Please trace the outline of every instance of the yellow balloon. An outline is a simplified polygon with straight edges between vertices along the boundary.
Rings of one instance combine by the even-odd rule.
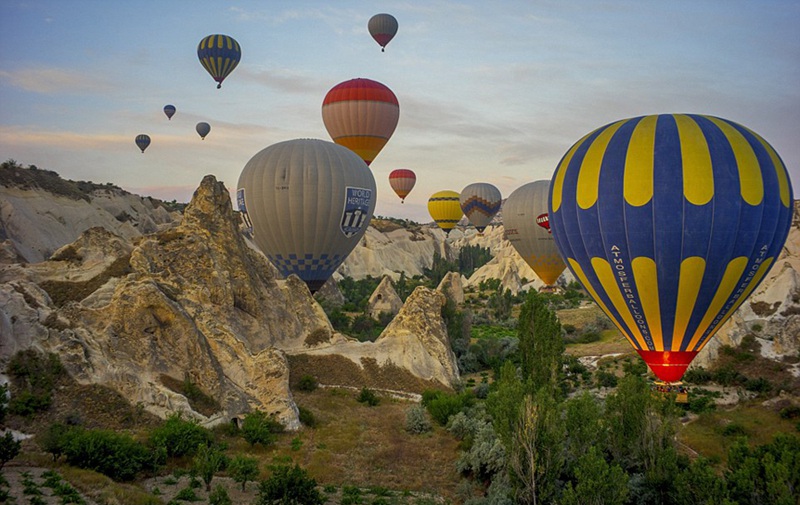
[[[447,234],[455,227],[463,215],[459,199],[460,194],[454,191],[445,190],[433,194],[428,201],[428,207],[429,213],[439,227]]]

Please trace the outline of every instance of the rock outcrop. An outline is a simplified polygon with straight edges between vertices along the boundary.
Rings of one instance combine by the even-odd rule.
[[[298,412],[291,395],[288,355],[324,354],[365,366],[395,386],[417,391],[430,386],[451,387],[458,376],[441,317],[441,295],[430,290],[417,293],[394,328],[402,336],[363,343],[334,332],[321,306],[315,302],[305,284],[295,276],[279,281],[263,255],[251,247],[240,232],[227,189],[211,175],[203,180],[178,225],[130,240],[101,227],[89,228],[74,242],[59,248],[46,262],[17,264],[12,253],[0,265],[0,367],[16,352],[28,348],[58,353],[69,374],[82,384],[99,383],[113,388],[133,403],[140,403],[149,411],[163,417],[172,412],[182,412],[208,425],[229,420],[256,408],[274,415],[290,429],[299,427]],[[189,382],[218,403],[218,407],[201,411],[183,395],[182,385]],[[356,377],[356,382],[369,383],[374,378]]]
[[[0,240],[9,240],[22,258],[31,263],[41,262],[62,246],[74,242],[82,232],[91,227],[102,227],[122,237],[129,239],[154,232],[172,225],[181,218],[178,213],[171,213],[151,199],[137,196],[116,188],[96,189],[80,198],[52,194],[44,189],[11,187],[0,185]]]
[[[389,390],[411,391],[418,393],[429,387],[451,388],[460,380],[455,356],[449,344],[446,327],[440,314],[446,298],[441,293],[424,287],[417,287],[408,298],[397,315],[374,342],[360,342],[346,337],[335,339],[325,344],[303,351],[304,358],[300,361],[305,365],[299,373],[309,373],[316,376],[321,384],[341,384],[344,380],[341,375],[342,358],[349,362],[352,369],[363,371],[369,369],[369,377],[364,378],[369,386]],[[292,357],[293,367],[296,360]]]
[[[448,272],[440,282],[436,289],[437,291],[441,292],[451,299],[452,299],[455,304],[462,305],[465,300],[462,276],[456,272]]]
[[[395,290],[389,276],[384,276],[379,284],[370,296],[367,305],[367,309],[370,315],[374,319],[378,319],[382,313],[387,313],[395,316],[403,306],[403,302]]]

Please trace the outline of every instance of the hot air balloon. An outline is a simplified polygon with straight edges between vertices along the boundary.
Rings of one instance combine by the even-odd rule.
[[[163,110],[165,114],[168,118],[168,120],[171,120],[171,118],[175,113],[177,108],[173,105],[165,105],[163,109]]]
[[[550,229],[548,207],[548,199],[550,184],[550,180],[542,180],[523,185],[510,194],[503,206],[504,237],[508,240],[519,254],[546,285],[554,285],[566,266],[560,255]]]
[[[247,223],[251,223],[254,242],[284,276],[295,274],[305,281],[312,293],[319,289],[346,258],[365,233],[374,210],[377,195],[374,177],[360,158],[348,149],[330,142],[316,139],[298,139],[278,143],[265,148],[250,159],[240,175],[237,187],[237,204]]]
[[[467,186],[461,191],[459,199],[461,209],[468,219],[476,228],[479,234],[483,234],[484,229],[488,226],[492,219],[499,210],[502,203],[502,199],[500,191],[494,186],[488,183],[474,183]]]
[[[775,150],[760,136],[739,124],[717,117],[689,114],[663,114],[622,120],[594,130],[572,146],[562,159],[552,180],[549,208],[551,226],[558,249],[577,279],[628,339],[658,378],[669,383],[680,379],[696,354],[757,286],[771,268],[786,239],[791,224],[793,195],[787,171]]]
[[[455,227],[463,215],[459,201],[459,193],[453,191],[445,190],[433,194],[428,201],[428,207],[429,213],[439,227],[448,235],[451,230]]]
[[[373,15],[368,22],[368,29],[371,36],[381,47],[381,51],[384,52],[386,46],[393,38],[396,34],[398,29],[398,22],[392,15],[384,13]]]
[[[136,136],[135,141],[136,145],[140,148],[143,154],[145,150],[150,144],[151,140],[149,136],[145,134],[140,134]]]
[[[241,58],[241,49],[238,42],[230,36],[217,34],[207,36],[200,41],[197,50],[198,57],[201,63],[206,70],[218,84],[217,89],[221,88],[221,85],[224,80],[237,66]]]
[[[209,133],[211,128],[209,124],[205,122],[199,122],[196,126],[196,130],[203,140]]]
[[[406,169],[398,169],[392,171],[389,176],[389,181],[390,185],[394,191],[401,199],[401,203],[404,203],[404,199],[414,187],[416,180],[416,176],[413,171]]]
[[[391,137],[397,125],[399,117],[399,104],[393,92],[383,84],[369,79],[357,78],[337,84],[327,93],[322,106],[322,116],[325,126],[333,141],[354,151],[369,165],[374,159]]]

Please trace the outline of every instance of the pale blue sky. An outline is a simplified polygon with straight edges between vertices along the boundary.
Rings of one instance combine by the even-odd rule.
[[[110,182],[140,194],[187,201],[204,175],[212,173],[233,191],[242,167],[257,151],[276,142],[301,137],[329,139],[321,119],[320,106],[327,91],[338,83],[358,76],[378,80],[394,90],[400,103],[400,121],[393,137],[372,164],[379,194],[376,214],[428,221],[426,202],[431,193],[444,189],[459,191],[471,182],[493,182],[505,197],[524,183],[550,177],[564,152],[585,133],[615,120],[645,114],[683,112],[709,114],[736,121],[758,132],[777,149],[790,171],[797,194],[800,177],[800,1],[646,1],[356,1],[224,1],[0,0],[0,157],[57,171],[65,178]],[[196,47],[201,38],[214,32],[234,36],[242,44],[242,61],[219,90],[197,60]],[[398,18],[399,32],[383,54],[366,30],[368,18],[381,11]],[[417,186],[402,206],[386,181],[394,168],[410,168],[418,174]],[[138,133],[148,133],[154,140],[143,156],[133,143]],[[193,130],[198,120],[211,123],[211,134],[203,142]],[[161,109],[168,103],[176,105],[178,113],[168,122]]]

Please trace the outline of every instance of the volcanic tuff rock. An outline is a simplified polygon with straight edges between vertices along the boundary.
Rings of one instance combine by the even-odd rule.
[[[289,429],[298,427],[298,414],[289,389],[289,370],[286,354],[301,355],[310,351],[334,356],[340,351],[359,364],[366,360],[380,368],[390,361],[392,374],[438,383],[440,387],[451,387],[458,376],[441,317],[441,295],[428,290],[413,295],[405,315],[393,326],[402,336],[391,339],[387,328],[379,343],[362,343],[334,332],[322,308],[313,299],[305,284],[295,276],[278,281],[263,254],[252,249],[239,231],[226,188],[212,176],[205,177],[177,226],[130,241],[103,228],[90,228],[74,242],[60,248],[46,261],[34,264],[0,263],[0,365],[16,352],[29,347],[59,354],[68,372],[80,383],[100,383],[115,389],[131,401],[162,417],[177,410],[212,425],[257,408],[276,415]],[[184,381],[189,381],[218,402],[217,410],[200,412],[179,392]]]
[[[458,272],[448,272],[440,282],[436,289],[438,291],[443,293],[458,305],[462,305],[464,303],[465,299],[463,287],[463,278]]]
[[[389,276],[384,276],[379,284],[370,296],[368,300],[367,309],[372,318],[377,319],[381,313],[388,313],[393,315],[397,314],[400,309],[403,305],[403,302],[395,290]]]
[[[42,188],[23,188],[0,185],[0,240],[11,240],[20,256],[30,263],[40,262],[49,257],[56,249],[77,239],[82,232],[91,227],[102,227],[128,239],[151,233],[172,225],[181,217],[176,213],[172,214],[149,198],[143,198],[116,188],[95,189],[83,198],[73,198],[61,195],[55,195]]]
[[[455,357],[449,344],[446,327],[441,316],[441,310],[445,302],[444,295],[436,291],[420,286],[413,291],[397,315],[374,342],[361,342],[348,338],[341,338],[320,346],[306,350],[303,354],[312,357],[344,356],[359,368],[364,368],[366,362],[377,364],[379,374],[381,368],[395,371],[394,376],[398,381],[402,380],[397,371],[404,371],[408,374],[441,387],[453,387],[459,379],[459,375]],[[384,389],[399,389],[398,385],[392,388],[391,377],[388,383],[378,383],[374,386]],[[320,382],[327,383],[324,370],[318,370]],[[413,388],[421,392],[423,387]]]

